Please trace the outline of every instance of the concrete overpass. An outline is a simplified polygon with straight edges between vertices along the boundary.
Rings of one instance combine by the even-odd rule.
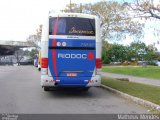
[[[15,50],[20,48],[29,47],[35,47],[27,42],[17,41],[10,41],[0,40],[0,56],[7,55],[13,55]]]

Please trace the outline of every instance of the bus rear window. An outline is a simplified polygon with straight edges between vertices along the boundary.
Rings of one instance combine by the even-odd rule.
[[[75,18],[71,17],[62,17],[58,18],[58,22],[57,20],[56,22],[57,18],[50,18],[49,21],[49,35],[69,35],[86,36],[95,36],[95,20],[93,19],[83,18],[73,17]]]

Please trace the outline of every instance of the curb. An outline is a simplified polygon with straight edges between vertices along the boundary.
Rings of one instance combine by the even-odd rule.
[[[107,86],[103,85],[101,85],[101,87],[108,90],[121,96],[122,97],[132,101],[136,103],[137,104],[141,105],[145,107],[152,108],[150,109],[157,110],[159,113],[160,111],[160,105],[155,104],[149,101],[144,100],[140,98],[136,97],[130,95],[117,90]]]

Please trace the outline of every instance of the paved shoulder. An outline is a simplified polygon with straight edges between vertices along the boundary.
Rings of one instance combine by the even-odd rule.
[[[156,86],[160,86],[160,80],[156,79],[152,79],[141,77],[130,76],[130,75],[117,74],[105,72],[101,72],[101,75],[105,77],[116,78],[128,78],[130,81],[140,83],[152,85]]]

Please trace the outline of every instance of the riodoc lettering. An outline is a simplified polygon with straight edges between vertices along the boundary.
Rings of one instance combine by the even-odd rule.
[[[58,54],[58,58],[65,58],[78,59],[87,59],[87,54]]]

